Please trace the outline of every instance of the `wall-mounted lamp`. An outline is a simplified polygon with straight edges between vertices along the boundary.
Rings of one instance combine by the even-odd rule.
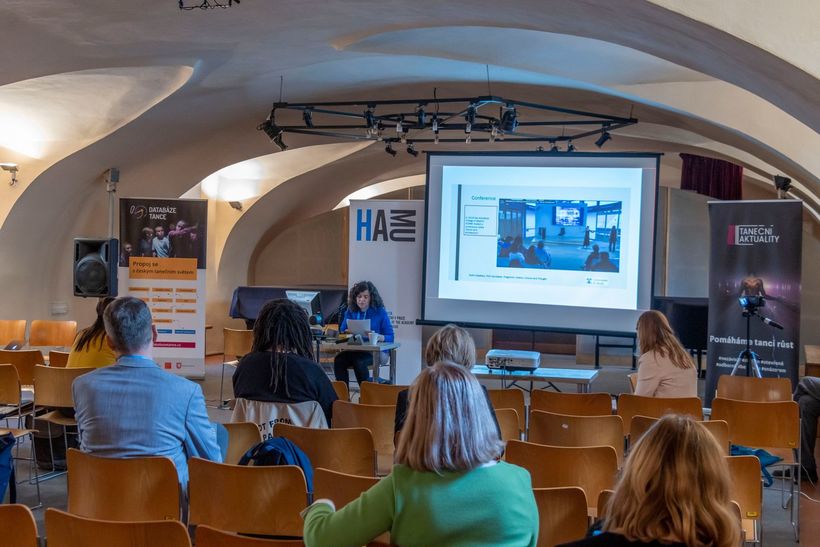
[[[228,201],[229,205],[236,210],[241,212],[243,209],[242,203],[239,201]]]
[[[14,186],[17,182],[17,173],[19,169],[17,164],[8,162],[6,163],[0,163],[0,167],[4,171],[11,172],[11,179],[9,185]]]

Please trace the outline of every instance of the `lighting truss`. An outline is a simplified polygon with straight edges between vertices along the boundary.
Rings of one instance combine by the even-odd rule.
[[[197,9],[203,10],[220,8],[225,9],[229,8],[234,4],[240,4],[240,0],[193,0],[191,4],[186,4],[184,0],[179,0],[178,5],[180,10],[189,11]]]
[[[312,135],[349,140],[381,141],[389,144],[413,145],[419,143],[449,143],[492,142],[548,143],[554,151],[558,142],[567,142],[568,150],[573,141],[595,135],[608,140],[610,132],[638,123],[636,118],[627,118],[508,99],[497,96],[488,95],[471,98],[449,98],[351,101],[303,103],[275,102],[267,119],[258,126],[278,146],[284,150],[283,135],[288,133]],[[301,115],[302,125],[277,124],[277,111],[298,111]],[[297,119],[287,115],[288,120]]]

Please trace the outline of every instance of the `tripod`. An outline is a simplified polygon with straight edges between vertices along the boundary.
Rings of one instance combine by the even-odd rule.
[[[759,356],[755,352],[751,351],[750,326],[751,317],[757,313],[754,310],[744,309],[743,315],[746,319],[746,348],[739,353],[730,375],[735,376],[744,358],[746,362],[746,376],[752,376],[752,370],[757,378],[762,378]]]

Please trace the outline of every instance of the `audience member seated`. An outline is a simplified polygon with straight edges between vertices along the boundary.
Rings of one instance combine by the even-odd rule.
[[[91,326],[83,329],[77,336],[69,353],[66,368],[99,368],[113,364],[117,358],[107,342],[103,318],[103,312],[110,303],[115,299],[111,297],[99,298],[96,308],[97,318]]]
[[[801,480],[807,480],[816,484],[818,481],[818,477],[815,456],[815,450],[817,434],[817,424],[820,417],[820,378],[805,376],[799,381],[794,399],[800,405],[801,423],[801,443],[802,465]],[[781,477],[784,473],[775,471],[775,475]],[[788,474],[790,470],[785,472]]]
[[[285,299],[277,299],[268,302],[263,306],[254,325],[252,351],[242,358],[233,377],[233,384],[235,397],[253,401],[276,403],[297,403],[315,400],[321,406],[327,425],[331,422],[333,402],[338,398],[330,381],[320,366],[313,359],[313,345],[308,318],[304,310],[292,301]],[[294,424],[308,426],[308,422]]]
[[[209,422],[201,387],[195,383],[162,370],[151,358],[156,333],[148,307],[141,299],[122,296],[106,307],[103,318],[107,339],[117,358],[114,365],[96,370],[77,378],[72,385],[81,450],[102,457],[166,456],[174,461],[181,485],[186,485],[188,477],[187,461],[191,456],[221,462],[223,458],[217,439],[217,431],[227,447],[227,433],[223,427]]]
[[[490,420],[490,406],[476,378],[463,367],[447,363],[439,363],[424,369],[410,388],[410,406],[406,423],[401,433],[392,473],[365,492],[357,499],[337,511],[331,501],[320,499],[304,511],[304,540],[306,545],[343,547],[364,545],[384,532],[391,532],[391,544],[406,546],[423,545],[473,546],[536,546],[538,534],[538,516],[529,473],[520,467],[498,461],[505,448]]]
[[[675,397],[697,397],[697,372],[692,358],[677,339],[666,317],[659,311],[651,310],[642,314],[638,320],[636,329],[641,354],[638,364],[638,374],[635,395],[672,398]]]
[[[448,324],[435,332],[426,344],[424,358],[427,366],[431,366],[437,362],[444,361],[461,366],[468,370],[472,367],[476,360],[476,353],[474,340],[467,330],[453,324]],[[402,429],[406,419],[409,390],[405,389],[399,392],[398,396],[394,424],[397,442],[398,434]],[[487,400],[493,419],[498,427],[496,415],[485,386],[481,386]]]
[[[564,545],[567,547],[648,545],[652,546],[733,547],[740,543],[740,526],[729,497],[729,471],[721,449],[707,429],[689,417],[668,414],[660,420],[639,440],[631,451],[607,508],[602,526],[602,534]]]

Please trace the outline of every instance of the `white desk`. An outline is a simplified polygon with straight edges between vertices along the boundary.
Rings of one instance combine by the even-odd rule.
[[[578,393],[589,393],[592,381],[596,378],[600,371],[596,369],[539,368],[532,371],[509,371],[502,369],[490,369],[485,365],[475,365],[470,369],[477,378],[482,379],[500,380],[503,388],[512,387],[517,381],[530,381],[530,391],[532,391],[534,382],[550,383],[555,382],[576,384]]]

